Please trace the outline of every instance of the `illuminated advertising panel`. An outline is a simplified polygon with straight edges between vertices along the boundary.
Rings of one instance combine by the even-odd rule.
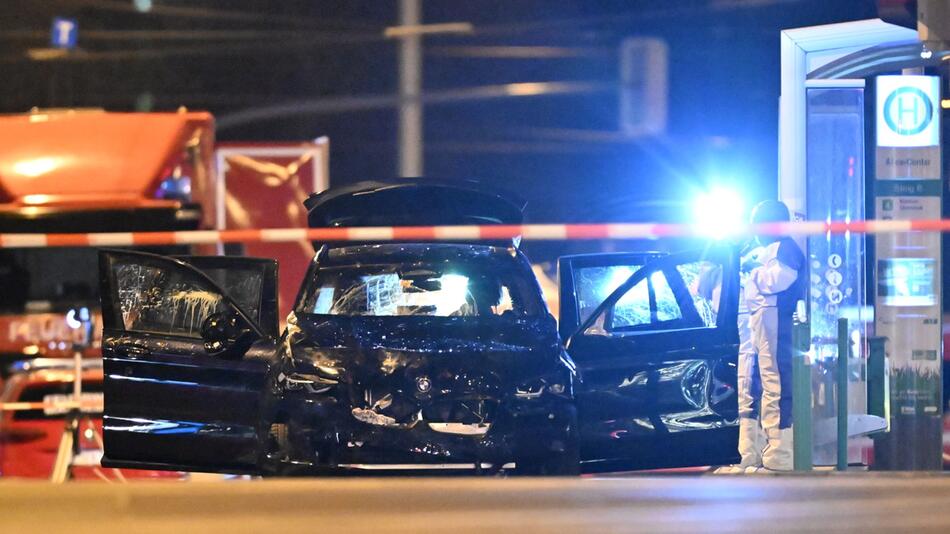
[[[877,279],[878,296],[884,306],[901,306],[905,307],[934,306],[937,301],[935,287],[935,260],[928,258],[891,258],[878,260]]]

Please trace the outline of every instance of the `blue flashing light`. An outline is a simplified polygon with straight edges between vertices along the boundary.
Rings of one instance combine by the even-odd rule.
[[[171,200],[177,200],[185,202],[190,202],[192,193],[191,180],[189,176],[169,176],[161,182],[155,196],[160,199]]]
[[[707,237],[715,239],[723,239],[739,235],[743,230],[745,223],[745,202],[741,195],[734,190],[722,187],[715,187],[707,191],[697,195],[693,202],[693,221],[698,234]]]

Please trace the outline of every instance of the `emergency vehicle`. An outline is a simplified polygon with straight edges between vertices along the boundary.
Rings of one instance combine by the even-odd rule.
[[[212,228],[216,218],[214,195],[214,125],[212,116],[205,112],[135,113],[108,113],[101,110],[37,110],[24,114],[0,116],[0,233],[11,234],[159,231]],[[0,248],[0,372],[7,375],[9,363],[26,358],[72,356],[74,343],[86,344],[83,331],[67,313],[79,307],[99,308],[96,249],[60,247],[25,248]],[[154,247],[149,250],[170,254],[189,252],[183,247]],[[99,355],[98,339],[88,343],[88,355]],[[23,235],[27,241],[36,237]]]

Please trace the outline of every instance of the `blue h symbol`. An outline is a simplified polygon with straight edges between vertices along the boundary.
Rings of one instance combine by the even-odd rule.
[[[883,106],[884,110],[883,117],[886,124],[891,130],[900,135],[916,135],[927,129],[933,119],[934,107],[928,94],[916,87],[902,87],[893,91],[886,99]],[[903,120],[905,116],[909,116],[913,121],[909,123]],[[912,103],[905,102],[906,97],[912,99]]]
[[[897,115],[898,123],[901,129],[912,129],[916,127],[919,122],[920,102],[920,98],[915,94],[905,95],[900,96],[897,100]],[[905,122],[904,117],[909,114],[911,118],[911,122]],[[909,99],[912,103],[912,107],[908,107],[905,102]]]

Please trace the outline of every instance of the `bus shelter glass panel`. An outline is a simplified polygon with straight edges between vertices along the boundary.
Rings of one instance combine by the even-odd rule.
[[[848,414],[866,414],[866,396],[867,326],[873,319],[867,304],[865,286],[865,237],[860,234],[811,235],[806,242],[809,265],[809,316],[811,333],[814,442],[813,459],[816,465],[836,464],[836,372],[839,361],[846,361],[849,368]],[[864,89],[860,87],[831,87],[807,89],[806,150],[806,209],[808,220],[845,221],[865,219]],[[838,359],[838,318],[849,319],[850,354]]]

